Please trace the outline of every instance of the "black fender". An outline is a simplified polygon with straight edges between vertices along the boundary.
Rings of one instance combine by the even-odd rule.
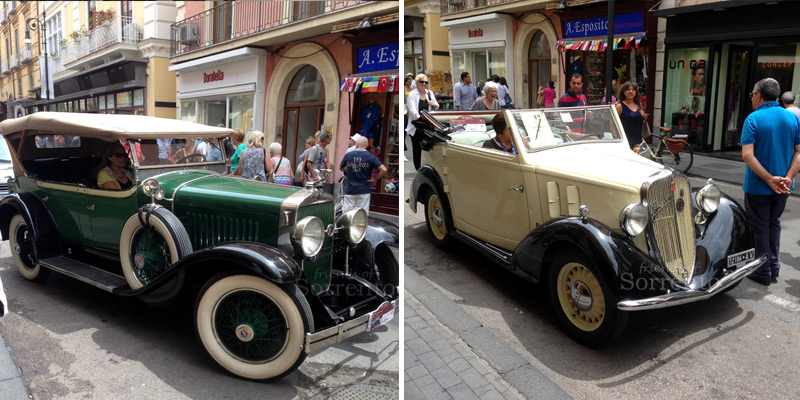
[[[576,248],[595,263],[607,284],[615,295],[620,296],[623,273],[634,271],[659,271],[647,254],[640,251],[627,237],[612,230],[597,221],[589,219],[583,220],[579,216],[551,221],[542,225],[528,235],[516,249],[512,259],[512,266],[520,273],[527,274],[535,283],[547,279],[549,264],[555,254],[564,247]]]
[[[716,212],[707,216],[707,221],[703,224],[696,224],[696,258],[695,275],[692,281],[692,288],[698,288],[704,287],[709,283],[723,276],[727,267],[727,256],[748,250],[756,247],[755,238],[744,208],[728,195],[723,194]],[[700,211],[697,205],[693,190],[692,200],[695,214]],[[755,254],[755,259],[759,258],[762,254]]]
[[[37,255],[41,258],[49,258],[60,254],[60,235],[52,216],[40,198],[31,192],[9,194],[0,203],[0,234],[2,234],[2,240],[9,240],[9,223],[15,214],[21,214],[32,231],[36,242]]]
[[[435,169],[429,165],[424,165],[416,171],[408,201],[409,206],[415,214],[417,211],[417,202],[424,202],[426,199],[420,198],[424,189],[428,188],[436,192],[439,196],[444,210],[448,216],[446,219],[449,229],[453,230],[452,221],[453,221],[449,198],[444,191],[444,185],[441,179]]]
[[[345,257],[346,253],[348,257],[348,266],[352,272],[365,271],[372,271],[376,259],[378,251],[387,251],[391,252],[391,248],[399,249],[399,230],[398,226],[388,221],[373,218],[369,218],[369,223],[365,237],[361,242],[356,245],[350,245],[349,252],[345,252],[344,249],[337,251],[334,255],[334,266],[343,270],[345,262]],[[344,237],[338,240],[344,241]]]
[[[237,270],[264,278],[278,285],[284,285],[297,282],[302,274],[300,267],[288,254],[281,250],[258,243],[246,242],[230,242],[202,249],[183,258],[171,268],[155,279],[149,284],[137,290],[125,289],[114,290],[114,294],[122,296],[136,296],[150,292],[171,281],[177,274],[185,273],[187,281],[204,283],[213,276],[220,272]]]

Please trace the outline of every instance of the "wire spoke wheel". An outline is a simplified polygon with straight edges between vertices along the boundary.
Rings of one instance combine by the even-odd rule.
[[[38,256],[35,238],[33,232],[30,228],[22,215],[16,214],[11,220],[9,224],[9,241],[12,257],[19,273],[26,279],[32,281],[42,281],[49,276],[50,270],[41,266],[38,261]]]
[[[134,272],[137,278],[143,285],[147,285],[156,277],[163,273],[172,265],[171,258],[166,240],[155,229],[143,227],[137,231],[132,239],[132,246],[131,262],[134,267]]]
[[[231,355],[243,361],[256,362],[264,362],[270,360],[286,346],[289,330],[285,317],[278,306],[265,294],[250,290],[238,290],[228,294],[219,301],[214,317],[214,328],[221,343]]]
[[[666,148],[666,145],[660,146],[657,155],[658,161],[662,164],[676,171],[686,173],[691,167],[693,163],[693,151],[690,145],[686,143],[681,150],[675,153]]]

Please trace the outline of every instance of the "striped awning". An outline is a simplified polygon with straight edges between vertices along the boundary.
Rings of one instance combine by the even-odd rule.
[[[383,71],[355,74],[350,75],[343,80],[340,86],[340,91],[345,92],[358,92],[363,93],[374,92],[399,93],[399,75],[397,70],[390,70],[388,71]]]
[[[556,50],[560,52],[564,52],[568,50],[579,51],[594,51],[599,52],[606,51],[609,44],[606,37],[595,37],[591,38],[571,39],[564,39],[556,42]],[[631,49],[638,48],[641,42],[647,39],[646,33],[637,33],[621,35],[616,35],[612,41],[613,50],[624,49]]]

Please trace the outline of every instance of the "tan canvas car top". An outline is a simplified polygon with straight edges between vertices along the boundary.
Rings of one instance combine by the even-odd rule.
[[[144,116],[106,114],[70,113],[62,112],[39,112],[20,118],[10,119],[0,122],[0,133],[6,135],[27,130],[76,135],[83,137],[92,137],[110,141],[121,139],[176,138],[191,138],[226,137],[233,133],[232,129],[213,127],[179,120]]]

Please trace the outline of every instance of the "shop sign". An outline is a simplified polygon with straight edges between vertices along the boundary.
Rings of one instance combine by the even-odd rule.
[[[362,48],[357,48],[357,73],[399,69],[399,46],[397,42]]]
[[[564,22],[564,38],[575,38],[608,35],[608,16],[599,17],[574,20]],[[619,14],[614,16],[614,34],[621,34],[641,32],[644,31],[642,12],[632,12],[634,13]]]
[[[475,28],[477,29],[469,29],[467,30],[468,36],[469,38],[482,37],[483,37],[483,29],[479,28]]]
[[[203,83],[206,83],[220,81],[224,80],[224,73],[223,71],[218,69],[219,70],[209,73],[211,74],[205,73],[203,73]]]

